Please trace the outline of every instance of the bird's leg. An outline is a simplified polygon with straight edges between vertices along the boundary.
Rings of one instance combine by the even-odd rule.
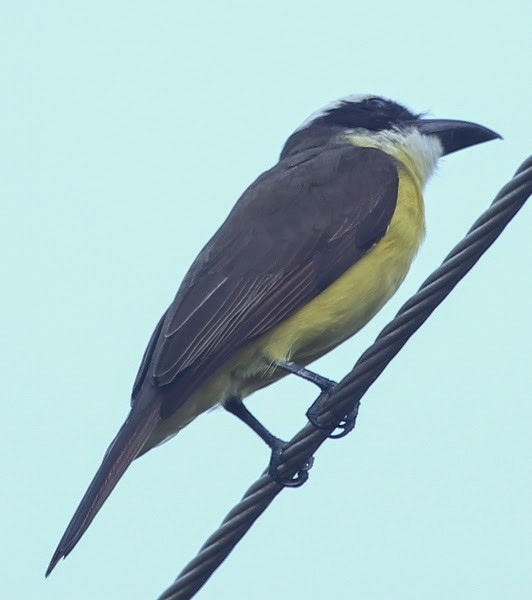
[[[310,382],[318,386],[322,391],[322,393],[316,402],[324,395],[328,396],[333,390],[336,387],[337,383],[305,368],[293,362],[279,362],[277,366]]]
[[[337,382],[328,379],[293,362],[277,363],[279,367],[308,381],[315,384],[321,389],[321,393],[306,413],[307,418],[312,425],[321,430],[331,430],[330,426],[320,423],[317,417],[323,405],[337,385]],[[340,433],[330,433],[329,438],[341,438],[351,431],[355,425],[356,413],[350,413],[346,415],[338,416],[339,422],[335,429],[340,429]]]
[[[225,409],[251,428],[268,446],[271,450],[271,455],[268,473],[275,482],[285,487],[300,487],[308,478],[308,470],[312,465],[312,459],[299,471],[295,474],[293,478],[286,478],[281,475],[278,470],[281,460],[281,454],[288,443],[273,435],[256,417],[254,417],[251,413],[244,405],[241,399],[234,397],[230,397],[224,404]]]

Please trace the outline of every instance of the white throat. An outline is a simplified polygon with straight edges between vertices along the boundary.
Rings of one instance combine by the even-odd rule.
[[[443,148],[440,142],[436,137],[423,134],[413,127],[406,130],[397,130],[374,132],[363,130],[356,130],[346,131],[342,136],[347,138],[350,143],[359,146],[372,147],[380,149],[401,161],[414,171],[422,188],[435,170],[438,161],[443,154]]]

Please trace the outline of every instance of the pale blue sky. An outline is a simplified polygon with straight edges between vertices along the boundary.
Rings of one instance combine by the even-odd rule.
[[[152,599],[164,590],[267,463],[268,452],[248,430],[222,411],[204,415],[170,443],[146,455],[130,469],[77,548],[46,582],[42,576],[50,557],[108,444],[127,413],[131,386],[148,337],[195,255],[221,222],[246,185],[275,162],[285,137],[310,113],[335,97],[360,92],[380,93],[438,117],[474,120],[500,132],[505,139],[448,156],[426,190],[428,236],[404,286],[366,330],[315,365],[325,376],[340,378],[400,306],[463,234],[530,151],[530,2],[447,2],[443,3],[271,2],[136,2],[3,2],[0,17],[0,148],[3,278],[2,310],[3,428],[1,517],[2,597],[47,600]],[[197,597],[205,600],[236,598],[466,600],[532,597],[531,443],[530,304],[532,285],[530,254],[531,205],[526,207],[472,272],[401,353],[365,398],[356,433],[341,441],[328,443],[318,454],[307,486],[283,493]],[[313,386],[289,379],[256,395],[249,405],[273,431],[288,438],[305,423],[304,411],[316,395]]]

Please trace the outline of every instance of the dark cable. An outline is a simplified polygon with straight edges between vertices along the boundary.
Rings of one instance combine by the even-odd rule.
[[[309,423],[293,437],[283,454],[283,460],[280,470],[283,475],[292,476],[308,462],[319,447],[346,414],[351,413],[356,417],[361,398],[389,363],[417,330],[491,245],[532,194],[532,157],[529,157],[520,167],[511,181],[502,188],[491,205],[473,225],[465,237],[453,250],[399,311],[394,319],[383,329],[374,342],[359,359],[350,373],[341,381],[320,409],[317,420],[330,426],[328,432],[318,429]],[[217,531],[210,536],[196,556],[183,570],[172,585],[160,596],[159,600],[188,600],[195,595],[276,496],[283,488],[264,473],[248,490],[242,499],[228,514]]]

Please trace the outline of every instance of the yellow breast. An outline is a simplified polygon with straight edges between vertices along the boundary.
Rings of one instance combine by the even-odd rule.
[[[424,211],[420,187],[415,179],[406,168],[401,166],[399,176],[398,203],[386,235],[361,259],[330,286],[308,304],[261,339],[262,352],[273,360],[284,360],[289,359],[305,364],[317,358],[361,329],[395,293],[405,276],[424,236]]]

